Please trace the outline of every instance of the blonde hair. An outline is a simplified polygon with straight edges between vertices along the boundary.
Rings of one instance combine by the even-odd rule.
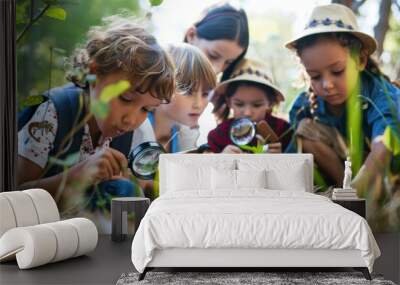
[[[170,58],[164,50],[160,47],[155,38],[139,25],[128,19],[117,16],[113,16],[103,19],[104,25],[92,27],[88,33],[88,39],[84,48],[76,49],[72,59],[71,70],[67,75],[67,79],[82,87],[87,86],[87,83],[83,81],[89,72],[89,64],[94,61],[96,68],[96,74],[101,76],[116,72],[126,72],[137,91],[141,93],[149,92],[155,97],[159,99],[169,101],[175,89],[174,70],[174,66]]]
[[[216,85],[216,75],[212,65],[208,59],[200,49],[192,45],[184,43],[179,44],[168,46],[168,51],[172,58],[175,64],[175,76],[177,91],[184,94],[191,94],[201,88],[205,88],[207,90],[213,89]]]

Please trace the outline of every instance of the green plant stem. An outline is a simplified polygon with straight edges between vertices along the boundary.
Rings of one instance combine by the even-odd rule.
[[[71,139],[76,132],[78,130],[84,126],[90,119],[93,115],[93,114],[89,112],[79,123],[78,125],[77,125],[73,128],[71,130],[65,137],[61,143],[60,145],[60,149],[58,153],[56,153],[54,157],[57,158],[65,152],[68,148],[69,147],[65,147],[66,143]],[[45,174],[53,165],[52,163],[48,163],[46,167],[42,173],[41,177],[39,179],[43,178],[43,177]],[[76,123],[79,117],[80,116],[78,116],[74,124]],[[77,113],[80,114],[80,112]]]

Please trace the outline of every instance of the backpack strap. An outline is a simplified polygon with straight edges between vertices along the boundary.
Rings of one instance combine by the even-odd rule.
[[[83,95],[82,97],[83,90],[71,83],[58,88],[51,89],[43,95],[46,96],[54,103],[57,114],[58,127],[55,138],[53,149],[50,151],[49,156],[54,156],[58,155],[57,158],[62,160],[67,158],[71,154],[75,153],[79,151],[84,131],[84,126],[77,130],[71,138],[63,145],[63,150],[61,145],[66,137],[75,126],[84,119],[85,112],[83,105]],[[63,167],[58,165],[54,165],[46,172],[45,177],[53,176],[63,171]]]
[[[22,111],[18,112],[18,117],[17,121],[18,125],[18,132],[28,123],[33,116],[37,109],[40,104],[35,105],[29,106],[23,109]],[[42,103],[48,100],[46,99],[45,99],[40,103]],[[45,96],[42,97],[46,98]]]

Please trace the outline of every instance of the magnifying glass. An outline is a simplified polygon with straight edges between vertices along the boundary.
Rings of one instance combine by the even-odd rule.
[[[128,166],[136,177],[146,180],[150,180],[154,179],[157,170],[159,159],[160,154],[165,153],[164,147],[157,142],[145,142],[140,144],[131,151],[128,157]]]
[[[252,141],[256,134],[256,128],[254,123],[248,118],[241,118],[233,121],[231,126],[230,129],[230,138],[235,145],[242,146],[247,145]]]

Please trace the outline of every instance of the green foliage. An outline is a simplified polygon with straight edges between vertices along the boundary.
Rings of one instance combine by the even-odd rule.
[[[48,17],[53,18],[55,19],[64,21],[66,19],[67,15],[66,11],[63,8],[59,7],[50,7],[50,8],[46,10],[45,15]]]
[[[264,145],[260,144],[256,146],[251,146],[245,145],[239,146],[239,148],[244,150],[249,151],[255,154],[262,153],[263,153],[263,146]]]
[[[66,159],[62,160],[54,157],[50,157],[49,159],[49,163],[65,167],[70,167],[74,165],[78,162],[79,162],[80,152],[76,152],[67,156]]]
[[[352,165],[352,171],[355,175],[359,170],[363,162],[364,146],[362,126],[362,115],[361,100],[359,95],[361,90],[360,85],[360,80],[359,75],[355,73],[347,72],[347,86],[353,86],[355,82],[354,90],[349,90],[348,98],[346,102],[347,114],[347,135],[349,150],[349,154],[347,154],[351,157]],[[352,52],[351,58],[349,57],[347,65],[349,66],[346,70],[354,70],[358,72],[355,65],[358,64],[358,56],[359,56],[357,52]]]
[[[73,153],[67,156],[67,157],[64,161],[65,165],[68,166],[72,166],[78,163],[79,162],[80,152],[76,152],[74,153]]]
[[[118,83],[108,85],[103,89],[101,94],[100,97],[100,101],[107,103],[108,102],[114,98],[119,96],[121,94],[128,90],[131,86],[129,81],[125,80],[121,80],[117,82]]]
[[[108,102],[114,98],[117,97],[129,89],[131,85],[130,85],[129,81],[125,80],[121,80],[114,84],[111,84],[103,88],[102,93],[101,93],[98,100],[94,99],[91,100],[90,108],[91,112],[91,113],[95,114],[102,119],[106,118],[108,114],[109,110]]]
[[[34,15],[38,15],[43,8],[48,4],[64,9],[67,16],[65,20],[61,21],[55,18],[42,17],[31,27],[18,44],[17,53],[17,92],[19,100],[31,95],[36,95],[41,94],[47,89],[62,85],[66,83],[65,75],[66,57],[71,55],[76,47],[84,45],[86,38],[86,34],[90,27],[101,24],[102,18],[117,14],[124,14],[130,16],[140,13],[139,8],[138,0],[98,0],[82,1],[74,0],[70,1],[48,0],[36,0]],[[17,33],[20,34],[24,29],[30,18],[30,0],[17,0],[17,21],[16,25]],[[49,53],[50,47],[54,50],[51,67]],[[50,81],[49,79],[50,67],[52,77]],[[51,80],[51,86],[48,85]]]
[[[149,1],[151,5],[152,6],[158,6],[162,4],[163,0],[149,0]]]
[[[59,0],[42,0],[45,4],[49,5],[53,5],[58,4]]]
[[[399,134],[394,131],[390,126],[387,126],[384,133],[383,138],[383,144],[390,150],[392,154],[396,156],[400,154],[400,139]]]
[[[314,185],[315,185],[321,190],[316,192],[322,192],[328,189],[328,185],[317,167],[314,167],[313,175],[314,179]]]
[[[40,95],[32,95],[30,96],[29,96],[20,100],[20,103],[19,101],[20,108],[24,108],[30,106],[38,105],[42,103],[44,101],[44,97]]]
[[[22,3],[16,5],[16,24],[25,24],[30,20],[25,16],[27,8],[29,3],[26,1]]]
[[[103,198],[102,195],[98,195],[97,198],[96,205],[98,209],[106,210],[106,203],[107,203],[106,199]]]
[[[159,196],[159,177],[160,177],[159,173],[159,169],[158,168],[155,174],[154,180],[153,193],[152,193],[154,198],[160,197]]]
[[[107,117],[109,111],[109,107],[108,104],[102,101],[94,99],[92,99],[90,105],[90,109],[91,113],[96,114],[99,118],[104,119]]]

